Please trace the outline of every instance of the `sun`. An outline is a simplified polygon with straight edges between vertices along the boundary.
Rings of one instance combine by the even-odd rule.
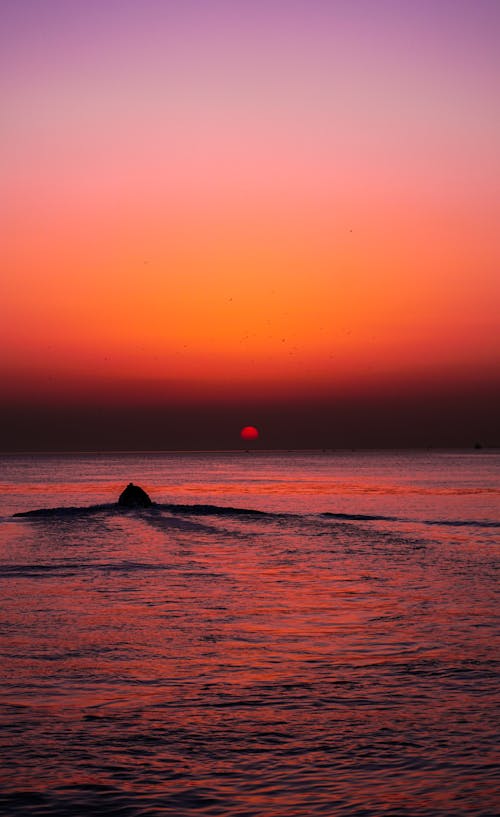
[[[253,426],[246,426],[241,429],[240,434],[241,439],[246,441],[253,440],[257,440],[259,436],[259,432],[257,428]]]

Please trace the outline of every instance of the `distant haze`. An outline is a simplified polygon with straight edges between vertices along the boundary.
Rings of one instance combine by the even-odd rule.
[[[406,0],[324,0],[215,2],[139,0],[24,3],[3,2],[0,41],[2,133],[2,248],[0,344],[0,450],[192,448],[241,448],[239,431],[246,423],[260,428],[256,448],[335,447],[498,444],[500,407],[499,140],[500,5],[488,0],[417,3]]]

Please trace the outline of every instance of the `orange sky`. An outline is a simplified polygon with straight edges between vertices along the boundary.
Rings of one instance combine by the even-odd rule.
[[[6,123],[3,153],[2,238],[2,377],[8,400],[59,399],[70,390],[85,400],[119,391],[133,402],[144,385],[177,402],[203,394],[319,395],[338,390],[358,395],[378,382],[394,386],[421,382],[487,383],[498,379],[499,241],[497,54],[488,4],[468,8],[466,19],[453,23],[429,7],[418,14],[405,2],[362,18],[348,3],[296,5],[292,13],[280,1],[258,6],[250,19],[245,2],[237,15],[221,2],[216,15],[162,9],[156,4],[127,2],[119,19],[91,1],[75,18],[49,1],[43,11],[6,15],[2,91]]]

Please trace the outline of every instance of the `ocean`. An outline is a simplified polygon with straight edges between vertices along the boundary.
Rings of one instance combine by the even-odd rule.
[[[45,455],[13,455],[0,457],[0,814],[47,817],[59,815],[286,817],[491,816],[499,812],[498,720],[498,564],[500,536],[500,452],[480,451],[266,453],[262,452]],[[155,504],[149,509],[120,509],[114,503],[129,481],[143,486]],[[14,517],[41,508],[45,513]]]

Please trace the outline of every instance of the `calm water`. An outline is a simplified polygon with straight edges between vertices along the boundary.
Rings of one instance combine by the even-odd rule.
[[[498,728],[498,632],[495,627],[500,526],[500,454],[482,451],[446,453],[270,455],[264,454],[5,457],[0,460],[0,567],[1,813],[9,815],[228,815],[236,817],[310,817],[317,815],[494,815],[500,807],[495,747]],[[157,505],[150,510],[120,511],[111,504],[131,479],[146,488]],[[71,508],[23,518],[11,514],[39,508]]]

